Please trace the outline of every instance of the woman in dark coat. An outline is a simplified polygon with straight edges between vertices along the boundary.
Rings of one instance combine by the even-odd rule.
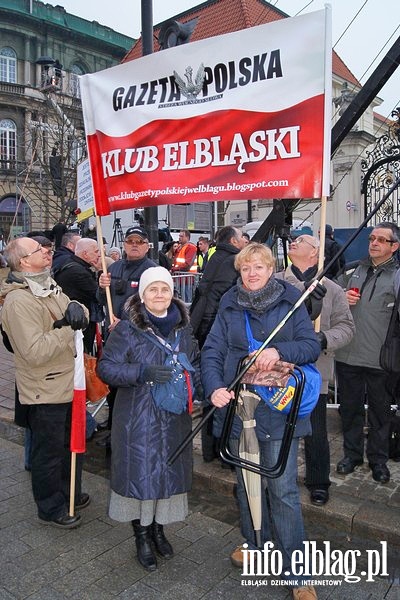
[[[110,334],[98,365],[98,373],[103,380],[118,389],[114,408],[111,438],[111,496],[109,510],[110,517],[121,522],[131,521],[134,529],[139,562],[148,570],[154,570],[157,565],[152,546],[153,542],[160,556],[171,558],[173,551],[163,532],[163,525],[184,519],[187,514],[187,492],[191,489],[192,473],[192,449],[186,449],[172,465],[167,465],[167,459],[191,429],[190,400],[187,385],[182,393],[184,406],[181,415],[171,411],[171,405],[159,409],[157,403],[156,388],[169,403],[171,395],[163,391],[173,378],[173,367],[165,364],[168,356],[184,362],[185,356],[193,368],[194,388],[201,389],[199,367],[199,353],[197,343],[193,336],[184,304],[173,297],[173,279],[164,267],[150,267],[140,276],[139,293],[128,300],[125,307],[129,319],[120,321]]]
[[[298,300],[300,292],[285,281],[278,281],[273,277],[274,259],[269,248],[257,243],[250,243],[235,257],[235,267],[240,273],[237,285],[230,289],[222,298],[215,321],[202,349],[202,372],[205,397],[218,409],[214,416],[214,434],[220,437],[227,405],[234,393],[226,389],[235,377],[239,361],[249,355],[250,345],[246,329],[246,317],[253,337],[257,342],[263,342]],[[265,491],[260,498],[262,518],[259,549],[274,538],[283,560],[282,578],[291,578],[291,557],[295,550],[305,551],[303,544],[305,537],[297,479],[297,458],[299,437],[309,434],[311,430],[309,416],[298,420],[284,473],[276,479],[263,479],[262,486]],[[299,365],[313,362],[319,357],[320,345],[305,307],[301,306],[280,330],[267,348],[261,352],[255,363],[256,368],[262,371],[270,371],[280,359]],[[286,421],[286,415],[269,407],[261,398],[255,411],[255,429],[259,445],[261,465],[268,467],[276,464]],[[236,469],[238,479],[237,496],[239,505],[242,534],[250,549],[258,548],[241,470]],[[304,582],[305,576],[293,590],[293,598],[302,598],[309,600],[316,598],[315,590]],[[233,452],[237,455],[242,422],[236,415],[230,441]],[[247,545],[235,549],[231,555],[232,563],[243,568],[243,551]]]

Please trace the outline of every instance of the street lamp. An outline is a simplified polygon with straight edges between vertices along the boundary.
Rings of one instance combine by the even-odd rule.
[[[41,65],[41,91],[55,90],[61,91],[62,87],[62,66],[60,62],[48,56],[42,56],[37,59],[36,64]]]

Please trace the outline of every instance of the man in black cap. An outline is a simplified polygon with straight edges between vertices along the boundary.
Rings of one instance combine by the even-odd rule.
[[[99,299],[100,303],[106,306],[106,296],[105,291],[106,287],[110,287],[114,319],[111,323],[109,317],[107,309],[107,320],[109,324],[108,330],[111,330],[118,322],[122,317],[123,309],[127,298],[138,292],[138,288],[141,275],[147,268],[158,266],[155,262],[148,258],[147,255],[149,248],[149,244],[147,232],[142,228],[138,226],[134,226],[127,229],[125,234],[124,249],[126,257],[111,264],[108,268],[108,273],[102,273],[99,278]],[[111,429],[112,421],[112,410],[116,392],[116,388],[111,388],[107,400],[109,407],[108,427]],[[100,446],[110,447],[110,436],[106,436],[105,438],[96,443]]]
[[[121,319],[123,308],[127,299],[138,291],[139,280],[141,275],[147,268],[157,266],[155,262],[148,258],[147,255],[149,248],[148,234],[142,227],[134,226],[127,229],[125,234],[124,249],[127,258],[118,261],[110,265],[108,269],[108,273],[101,273],[99,280],[100,292],[99,299],[102,304],[106,305],[105,287],[110,287],[114,318],[114,322],[109,324],[111,328]]]

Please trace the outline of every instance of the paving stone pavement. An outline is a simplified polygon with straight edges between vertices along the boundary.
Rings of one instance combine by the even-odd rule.
[[[186,521],[166,527],[166,532],[175,549],[175,556],[171,561],[159,560],[159,569],[154,573],[146,573],[136,561],[132,531],[128,524],[116,523],[107,517],[108,487],[107,468],[89,460],[85,474],[85,490],[92,496],[92,504],[82,512],[83,524],[78,530],[64,531],[42,525],[38,522],[30,485],[30,477],[23,467],[22,430],[12,425],[14,402],[14,374],[13,359],[0,345],[0,600],[56,600],[167,599],[239,599],[252,597],[282,600],[291,598],[291,593],[286,587],[275,585],[272,578],[241,577],[240,570],[231,565],[229,555],[235,545],[242,541],[235,514],[230,519],[229,509],[234,489],[234,475],[221,467],[218,461],[206,465],[201,459],[199,440],[195,440],[194,474],[197,492],[191,500],[191,514]],[[377,577],[374,582],[366,582],[363,578],[355,584],[340,580],[340,587],[333,587],[334,578],[329,578],[329,585],[317,586],[319,599],[328,600],[400,600],[400,554],[396,549],[400,544],[400,464],[389,461],[392,477],[390,484],[383,486],[375,485],[366,464],[345,478],[335,474],[334,467],[341,454],[340,419],[336,409],[329,409],[329,434],[331,449],[332,473],[331,500],[324,508],[311,506],[305,487],[301,484],[302,502],[306,523],[319,532],[319,548],[336,527],[343,553],[350,548],[359,548],[362,555],[357,564],[358,572],[366,568],[366,549],[379,548],[379,540],[388,541],[389,563],[389,577]],[[204,514],[200,495],[217,498],[212,515]],[[300,483],[304,472],[304,461],[300,452],[299,465]]]
[[[117,523],[108,518],[106,510],[108,499],[108,479],[85,471],[85,489],[92,496],[92,502],[82,513],[83,523],[79,529],[66,531],[42,525],[37,519],[35,506],[30,492],[30,475],[23,468],[23,446],[0,437],[0,562],[0,600],[111,600],[115,598],[122,600],[185,600],[190,598],[209,600],[221,599],[238,600],[256,597],[274,600],[291,599],[291,593],[286,587],[276,584],[277,578],[241,576],[241,571],[230,564],[229,555],[233,547],[242,541],[237,527],[192,510],[186,521],[166,526],[166,533],[175,550],[175,556],[170,560],[159,559],[159,570],[148,574],[136,561],[131,527],[127,524]],[[400,600],[400,581],[391,565],[392,578],[375,578],[374,582],[347,583],[341,578],[324,578],[329,584],[317,586],[319,600]],[[357,567],[357,573],[366,566],[365,550],[359,540],[361,557]],[[336,579],[339,587],[333,587]]]

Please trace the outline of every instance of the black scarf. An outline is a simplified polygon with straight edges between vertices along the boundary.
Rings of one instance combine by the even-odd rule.
[[[298,280],[303,281],[310,281],[314,279],[316,275],[318,270],[318,266],[316,265],[310,267],[303,272],[297,267],[296,266],[292,264],[291,266],[291,270]]]
[[[243,287],[242,279],[239,277],[237,285],[238,287],[238,293],[237,300],[239,305],[246,309],[251,309],[258,313],[262,313],[277,300],[284,290],[284,286],[272,275],[265,286],[259,290],[252,291]]]

